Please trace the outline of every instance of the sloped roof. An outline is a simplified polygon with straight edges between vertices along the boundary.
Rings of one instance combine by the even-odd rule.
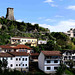
[[[22,52],[10,52],[8,53],[14,56],[28,56],[29,54],[30,53]]]
[[[31,56],[39,56],[39,53],[31,53]]]
[[[25,45],[18,45],[13,47],[8,45],[0,45],[0,48],[7,49],[33,49]]]
[[[18,45],[14,47],[11,48],[15,49],[33,49],[25,45],[19,44],[21,45]]]
[[[46,56],[61,56],[61,52],[59,51],[42,51],[42,53]]]
[[[11,54],[7,53],[0,53],[0,57],[13,57]]]
[[[12,49],[12,47],[7,45],[0,45],[0,48],[7,49]]]

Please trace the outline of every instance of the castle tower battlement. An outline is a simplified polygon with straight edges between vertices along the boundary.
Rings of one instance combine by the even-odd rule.
[[[7,12],[6,17],[8,20],[14,20],[14,8],[9,8],[11,7],[7,8]]]

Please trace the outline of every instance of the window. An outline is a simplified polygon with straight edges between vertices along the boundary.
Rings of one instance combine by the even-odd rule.
[[[27,58],[25,58],[25,61],[27,61]]]
[[[24,58],[21,60],[24,61]]]
[[[19,62],[21,59],[22,58],[19,58]]]
[[[27,64],[24,65],[27,66]]]
[[[57,70],[58,68],[59,67],[54,67],[54,70]]]
[[[20,67],[20,64],[19,65]]]
[[[15,65],[18,66],[18,64]]]
[[[6,59],[7,60],[8,60],[7,56]]]
[[[13,67],[13,64],[9,65],[12,67]]]
[[[19,58],[16,58],[16,62],[18,59]]]
[[[47,70],[50,70],[51,68],[52,67],[47,67]]]
[[[56,61],[55,59],[54,63],[58,63],[57,59]]]
[[[11,61],[13,59],[11,56]]]
[[[33,40],[32,41],[33,43]]]
[[[23,65],[24,67],[24,64]]]
[[[47,60],[47,63],[51,63],[51,61],[49,60]]]

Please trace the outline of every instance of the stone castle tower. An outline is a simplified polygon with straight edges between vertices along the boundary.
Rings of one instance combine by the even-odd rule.
[[[8,20],[14,20],[14,8],[7,8],[7,12],[6,17]]]

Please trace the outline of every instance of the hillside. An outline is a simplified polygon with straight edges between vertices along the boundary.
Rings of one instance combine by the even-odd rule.
[[[37,24],[32,25],[31,23],[27,23],[14,21],[8,20],[4,18],[0,18],[0,25],[1,23],[0,27],[2,24],[2,26],[0,30],[0,44],[6,44],[10,42],[10,40],[9,42],[10,37],[16,36],[27,37],[33,37],[41,39],[45,39],[47,38],[43,36],[47,33],[51,33],[49,32],[51,31],[46,28],[41,27]]]
[[[65,34],[61,32],[54,32],[50,33],[50,31],[46,28],[41,27],[37,24],[32,25],[31,23],[27,23],[14,21],[8,20],[4,18],[2,18],[4,19],[0,18],[0,25],[1,23],[0,27],[1,25],[0,32],[0,45],[3,45],[11,43],[10,42],[10,37],[16,36],[27,37],[33,37],[39,39],[46,40],[47,38],[47,42],[48,41],[46,45],[38,45],[38,46],[34,48],[35,52],[40,52],[42,50],[59,50],[68,49],[75,50],[75,44],[74,46],[75,42],[75,39],[74,38],[70,39],[69,36],[68,36]]]

